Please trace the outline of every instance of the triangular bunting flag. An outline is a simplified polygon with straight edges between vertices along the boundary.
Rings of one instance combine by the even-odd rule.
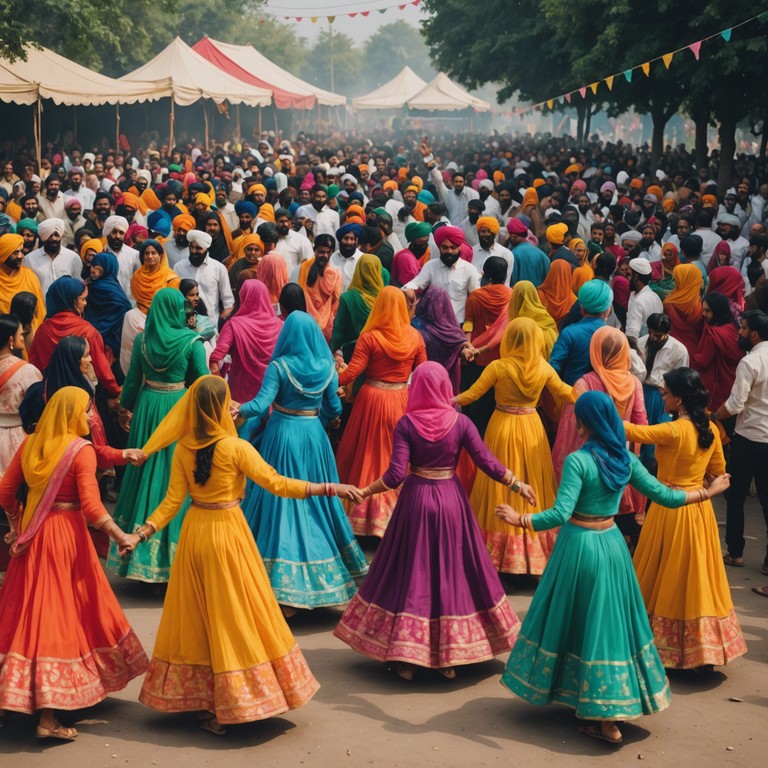
[[[729,42],[731,38],[732,33],[732,29],[728,28],[730,29],[723,30],[721,33],[722,38],[727,42]]]
[[[329,16],[327,17],[329,24],[333,24],[336,18],[336,16]]]
[[[553,110],[554,106],[554,100],[551,99],[546,102],[548,107],[551,109],[549,110]]]
[[[614,81],[614,76],[612,75],[604,79],[610,91],[612,88]]]
[[[578,90],[583,99],[584,97],[585,99],[587,89],[586,87],[582,87],[578,89]]]
[[[646,76],[649,76],[650,70],[650,62],[647,62],[643,64],[642,63],[641,68],[643,72]]]
[[[399,5],[398,8],[399,10],[403,11],[408,6],[406,5]]]
[[[368,17],[370,13],[370,11],[362,11],[360,15],[364,17]]]
[[[420,4],[421,0],[414,0],[412,3],[413,6],[417,6]]]
[[[597,90],[598,86],[598,82],[594,82],[589,86],[592,91],[593,95],[596,95]]]
[[[570,93],[564,95],[564,97],[566,102],[569,104],[571,103],[572,94]]]
[[[673,58],[674,53],[667,53],[662,56],[662,59],[666,69],[669,69],[669,67]]]
[[[632,81],[633,72],[631,68],[623,72],[625,78],[628,83],[631,83]]]
[[[382,8],[384,9],[379,9],[379,11],[377,11],[381,14],[385,14],[386,13],[388,9],[386,8]]]
[[[354,18],[355,17],[358,15],[357,12],[355,12],[347,14],[350,18]]]
[[[318,17],[310,17],[310,20],[312,24],[317,23],[318,19]]]
[[[692,51],[695,58],[698,62],[700,56],[700,52],[702,41],[697,41],[699,42],[694,43],[689,46],[689,49]]]

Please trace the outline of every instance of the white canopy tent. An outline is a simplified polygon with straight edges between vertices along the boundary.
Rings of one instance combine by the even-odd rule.
[[[457,111],[470,108],[477,112],[488,112],[492,108],[489,103],[473,96],[441,72],[424,88],[418,93],[407,101],[408,108],[413,110],[434,111]]]
[[[406,66],[392,79],[373,91],[352,101],[353,108],[357,110],[384,109],[402,109],[408,101],[426,88],[428,84],[414,72],[410,67]]]

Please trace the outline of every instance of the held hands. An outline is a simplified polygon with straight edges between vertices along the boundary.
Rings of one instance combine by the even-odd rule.
[[[339,498],[343,498],[352,501],[356,504],[361,503],[365,497],[363,491],[355,486],[346,484],[337,483],[335,486],[336,494]]]
[[[714,478],[710,483],[707,488],[710,497],[721,494],[730,487],[730,479],[731,477],[729,473],[724,473]]]
[[[237,420],[239,415],[239,411],[241,404],[234,401],[231,401],[229,409],[229,412],[233,420]]]
[[[528,505],[535,506],[536,502],[536,498],[534,489],[529,485],[524,483],[520,483],[519,495],[528,502]]]
[[[496,516],[504,522],[515,527],[522,527],[521,522],[521,515],[511,507],[505,504],[501,504],[496,507],[495,512]]]
[[[141,541],[141,538],[136,534],[125,534],[117,541],[118,547],[118,552],[120,557],[125,557],[131,552],[133,552]]]
[[[123,458],[128,460],[133,466],[140,466],[148,460],[148,455],[140,449],[134,448],[131,448],[123,450]]]

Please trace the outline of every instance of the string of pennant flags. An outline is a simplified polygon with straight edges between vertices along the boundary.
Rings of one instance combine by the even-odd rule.
[[[720,38],[727,43],[731,40],[733,31],[747,24],[757,21],[764,22],[768,21],[768,10],[697,41],[651,59],[641,64],[629,68],[621,72],[602,77],[587,85],[582,86],[562,95],[539,102],[535,104],[513,110],[512,115],[520,115],[535,110],[541,110],[546,106],[552,111],[557,103],[570,105],[577,94],[584,100],[589,92],[596,96],[598,89],[603,82],[611,92],[616,78],[623,76],[627,83],[632,83],[633,76],[639,69],[646,77],[650,77],[651,65],[661,60],[666,70],[669,68],[674,56],[685,51],[691,51],[696,61],[700,60],[702,44],[713,39]]]
[[[287,20],[300,22],[306,20],[316,23],[322,19],[332,25],[337,17],[347,17],[351,18],[360,17],[367,17],[375,13],[384,14],[392,10],[397,10],[404,11],[410,6],[416,7],[420,5],[421,0],[410,0],[405,3],[400,2],[378,8],[361,11],[348,11],[338,12],[332,15],[311,15],[307,16],[299,15],[287,15],[282,18]],[[270,9],[276,11],[283,10],[278,7],[272,6]]]

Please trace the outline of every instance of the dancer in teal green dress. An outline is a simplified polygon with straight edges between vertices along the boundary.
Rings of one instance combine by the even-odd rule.
[[[133,413],[127,447],[140,448],[147,442],[160,422],[185,393],[187,386],[199,377],[209,373],[202,338],[187,327],[183,295],[176,288],[165,288],[158,291],[152,299],[145,328],[136,338],[120,401],[121,408]],[[123,529],[129,531],[142,524],[164,499],[168,488],[174,444],[152,455],[144,465],[127,467],[113,517]],[[119,576],[154,583],[167,583],[188,500],[185,507],[163,531],[126,557],[120,557],[115,546],[111,545],[106,566]]]
[[[581,394],[575,407],[578,429],[586,441],[583,447],[566,458],[555,506],[536,515],[520,514],[504,504],[497,508],[497,515],[510,524],[539,531],[563,526],[501,678],[502,685],[532,704],[562,703],[574,709],[577,718],[590,721],[579,729],[582,733],[618,745],[623,739],[616,723],[664,710],[670,703],[670,687],[656,647],[627,546],[613,520],[627,482],[664,507],[678,507],[724,491],[730,483],[726,474],[715,479],[707,490],[673,490],[655,480],[627,449],[623,425],[609,396],[595,391]]]
[[[324,425],[341,415],[341,403],[337,394],[338,378],[329,348],[315,320],[304,312],[294,312],[288,316],[280,333],[258,395],[251,401],[239,407],[238,417],[248,419],[240,434],[248,438],[273,406],[259,446],[262,457],[280,473],[292,478],[311,478],[313,482],[338,483],[337,467]],[[343,507],[336,496],[293,499],[277,497],[248,480],[242,509],[252,530],[278,602],[289,616],[298,608],[309,609],[346,603],[357,592],[354,579],[368,571],[365,557],[356,541]]]

